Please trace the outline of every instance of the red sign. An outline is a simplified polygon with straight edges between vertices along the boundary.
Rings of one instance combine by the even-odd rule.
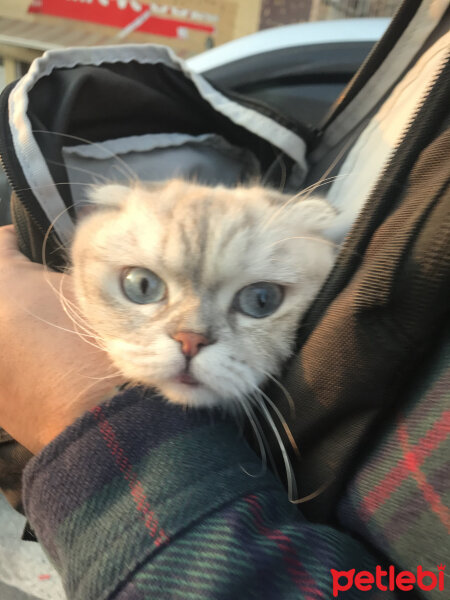
[[[218,20],[218,16],[185,8],[181,8],[171,5],[154,2],[143,3],[136,0],[33,0],[27,12],[44,14],[116,27],[123,29],[130,33],[135,30],[161,36],[175,38],[188,38],[189,29],[204,32],[210,35],[215,32],[215,24]]]

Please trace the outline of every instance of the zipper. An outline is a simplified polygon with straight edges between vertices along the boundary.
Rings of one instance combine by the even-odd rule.
[[[0,96],[0,121],[2,132],[0,139],[0,162],[12,190],[20,201],[23,210],[43,236],[46,232],[46,220],[39,218],[31,208],[37,205],[37,202],[24,175],[19,162],[15,154],[8,118],[8,101],[10,93],[15,86],[17,82],[13,82],[4,89]],[[25,219],[24,215],[20,215],[16,212],[15,217],[20,220],[19,226],[25,226]]]
[[[422,0],[403,0],[388,28],[378,44],[376,44],[346,88],[345,95],[337,99],[317,127],[312,128],[297,122],[291,122],[267,105],[263,103],[234,92],[227,92],[221,91],[230,97],[275,119],[299,135],[305,140],[309,152],[313,151],[320,144],[326,129],[351,102],[383,62],[420,7]]]
[[[376,44],[354,76],[346,87],[345,94],[334,102],[318,126],[318,130],[320,133],[318,140],[322,137],[322,133],[339,114],[346,108],[381,65],[415,15],[421,4],[422,0],[403,0],[387,30],[382,37],[380,41]]]
[[[318,324],[329,305],[347,284],[357,269],[364,255],[366,247],[374,232],[384,220],[393,207],[392,198],[399,198],[399,190],[403,189],[409,173],[419,154],[437,135],[448,114],[448,98],[450,94],[450,51],[443,59],[428,88],[416,108],[405,128],[404,133],[392,150],[387,163],[377,179],[377,185],[365,204],[366,208],[356,222],[341,251],[334,267],[318,298],[304,318],[303,325],[298,331],[296,346],[297,350],[306,342],[310,334]]]

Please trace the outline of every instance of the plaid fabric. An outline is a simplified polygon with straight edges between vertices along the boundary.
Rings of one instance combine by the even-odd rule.
[[[287,500],[285,491],[269,473],[255,477],[247,473],[259,473],[261,465],[232,424],[221,420],[213,422],[208,414],[190,412],[132,391],[127,391],[83,417],[29,463],[25,473],[25,509],[36,533],[62,575],[69,598],[83,600],[114,598],[125,600],[155,599],[248,598],[278,600],[282,598],[327,599],[332,597],[332,570],[374,570],[377,562],[365,546],[346,534],[327,526],[308,523]],[[346,599],[360,598],[361,592],[355,588],[346,592]],[[377,597],[374,592],[365,594],[369,598]]]
[[[349,530],[361,535],[382,553],[402,569],[415,570],[419,564],[436,572],[437,565],[445,564],[449,557],[450,542],[450,340],[448,335],[420,380],[416,381],[407,406],[393,421],[368,460],[352,482],[341,505],[340,514],[343,523]],[[427,597],[442,599],[442,591],[430,590]]]

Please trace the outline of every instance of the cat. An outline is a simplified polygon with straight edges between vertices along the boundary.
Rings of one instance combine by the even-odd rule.
[[[236,407],[261,387],[268,378],[276,375],[291,352],[298,323],[325,281],[335,261],[335,245],[325,240],[324,231],[335,221],[335,212],[322,198],[291,197],[257,185],[231,189],[219,186],[211,187],[181,180],[172,180],[158,184],[121,185],[109,184],[92,187],[88,197],[95,210],[79,221],[71,249],[72,271],[76,295],[84,317],[127,381],[155,388],[171,402],[196,407]]]

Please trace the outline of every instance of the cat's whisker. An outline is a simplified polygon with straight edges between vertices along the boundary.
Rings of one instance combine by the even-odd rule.
[[[281,423],[298,459],[301,460],[301,454],[290,430],[284,418],[281,414],[279,410],[270,398],[261,390],[258,390],[264,399],[271,407],[279,418]],[[288,491],[288,495],[289,499],[292,504],[301,504],[312,500],[319,496],[329,487],[333,480],[331,479],[322,484],[319,488],[310,494],[299,498],[293,498],[298,495],[295,483],[295,492],[293,496],[289,495],[289,488]],[[295,479],[291,463],[288,458],[289,464],[289,469],[285,470],[288,480],[290,475]],[[277,436],[278,441],[282,452],[284,461],[286,466],[286,462],[283,451],[284,445],[280,446],[280,441]],[[272,424],[271,427],[273,431]]]
[[[42,255],[43,265],[46,270],[51,272],[53,270],[49,268],[46,259],[47,247],[50,234],[55,225],[55,224],[60,217],[72,209],[74,205],[72,204],[64,209],[59,213],[56,216],[50,224],[44,236],[42,247]],[[60,243],[57,237],[54,240],[57,246],[55,250],[60,252],[62,256],[67,255],[68,249],[64,245]],[[67,257],[65,263],[68,264]],[[51,287],[53,286],[49,284]]]
[[[95,179],[99,178],[103,179],[105,183],[109,183],[111,179],[95,171],[81,167],[77,166],[71,165],[70,170],[90,175]],[[63,162],[55,161],[55,160],[48,159],[47,162],[56,166],[60,166],[66,168],[68,166]],[[73,182],[83,186],[90,185],[83,182]],[[54,184],[57,185],[59,184]]]
[[[278,430],[269,411],[268,410],[265,401],[268,397],[257,387],[254,398],[259,400],[256,404],[276,438],[280,449],[285,467],[285,471],[286,473],[288,497],[290,501],[297,496],[297,487],[294,472],[289,457]]]
[[[47,270],[45,279],[47,283],[58,298],[64,311],[73,324],[85,333],[82,333],[76,329],[74,330],[70,330],[66,329],[66,331],[70,331],[78,336],[90,345],[100,350],[105,350],[99,344],[100,341],[105,341],[98,337],[93,329],[89,328],[87,322],[84,325],[80,316],[76,311],[74,307],[75,306],[63,293],[62,288],[66,274],[67,273],[62,274],[59,285],[59,289],[52,284],[49,278],[49,270]],[[48,324],[61,328],[55,324],[48,322]],[[76,315],[81,320],[79,321],[75,320]],[[97,342],[96,344],[93,340]]]
[[[90,376],[85,375],[85,378],[96,381],[96,382],[109,380],[110,379],[114,379],[118,377],[123,376],[122,372],[120,370],[116,370],[111,374],[103,376],[98,377]]]
[[[62,294],[60,297],[60,301],[63,308],[70,320],[80,329],[87,335],[95,338],[100,342],[105,342],[105,340],[99,336],[82,315],[80,315],[78,311],[66,297]]]
[[[284,188],[286,183],[287,171],[286,166],[283,159],[283,153],[280,152],[275,159],[261,180],[261,185],[262,187],[266,186],[267,182],[270,178],[274,169],[279,165],[281,169],[282,175],[279,188],[281,192]]]
[[[80,331],[64,329],[75,334],[82,338],[85,342],[95,346],[99,349],[103,349],[98,344],[94,344],[91,340],[99,340],[98,336],[95,334],[94,330],[88,328],[75,320],[74,315],[78,316],[74,309],[70,306],[71,302],[66,298],[62,292],[62,286],[64,279],[64,274],[60,281],[60,288],[59,290],[52,284],[47,275],[46,280],[47,283],[58,298],[64,311],[72,322],[82,330],[84,330],[84,334],[79,332]],[[46,323],[61,329],[61,327],[48,322]],[[37,318],[37,315],[33,315]]]
[[[288,497],[290,502],[296,505],[308,502],[318,497],[329,487],[333,480],[331,479],[322,484],[317,490],[305,496],[299,498],[295,498],[298,494],[297,487],[293,470],[292,465],[288,457],[284,453],[284,446],[282,442],[275,432],[276,426],[273,420],[269,419],[267,409],[262,409],[263,403],[267,401],[283,423],[284,419],[268,396],[260,390],[259,391],[264,397],[260,396],[258,405],[267,421],[271,429],[275,434],[282,454],[285,465],[287,482],[288,482]],[[272,470],[279,480],[280,477],[267,440],[264,433],[261,428],[260,433],[267,451],[271,465]],[[294,440],[294,448],[299,459],[300,453]],[[292,492],[290,491],[289,486],[290,477],[292,480]],[[293,439],[289,429],[289,437]],[[287,432],[285,427],[286,434]]]
[[[62,286],[60,282],[60,290],[58,294],[60,302],[68,315],[72,321],[76,317],[80,318],[79,319],[78,323],[84,327],[88,328],[88,324],[83,317],[79,314],[77,310],[73,304],[62,292]]]
[[[63,280],[61,280],[60,285],[59,295],[59,299],[66,313],[73,322],[81,326],[85,329],[86,333],[92,333],[95,331],[89,327],[89,324],[86,320],[78,311],[74,304],[63,294],[62,289],[62,284]]]
[[[300,460],[301,456],[300,451],[292,433],[288,425],[286,420],[274,402],[270,399],[268,395],[266,394],[260,389],[259,392],[261,393],[265,400],[271,407],[277,416],[288,438],[292,448],[298,459]]]
[[[251,425],[253,431],[257,440],[261,458],[262,464],[261,472],[254,474],[249,473],[241,464],[241,468],[243,472],[252,477],[261,477],[266,472],[267,468],[267,457],[266,450],[263,439],[261,435],[261,429],[253,412],[250,405],[247,403],[247,399],[243,398],[240,405],[246,414],[248,420]]]
[[[81,390],[73,400],[73,403],[76,404],[79,400],[85,396],[87,392],[99,383],[98,381],[92,381],[91,383]],[[104,395],[103,397],[98,399],[98,404],[99,404],[111,398],[115,395],[115,388],[113,387],[108,395]]]
[[[90,344],[99,349],[104,351],[106,348],[105,340],[101,338],[91,329],[85,326],[81,323],[77,321],[74,315],[70,313],[70,309],[62,303],[63,309],[67,315],[74,325],[74,330],[80,337],[86,341],[90,339],[96,340],[94,342],[90,342]]]
[[[106,342],[101,338],[99,338],[95,331],[87,324],[83,321],[80,317],[71,307],[66,305],[62,299],[61,302],[63,309],[76,328],[84,335],[88,337],[92,337],[98,341],[99,348],[101,347],[99,342]]]
[[[63,273],[60,279],[59,288],[57,291],[60,300],[71,313],[73,315],[78,317],[80,323],[82,323],[93,332],[95,331],[90,327],[88,322],[81,314],[78,309],[78,306],[73,302],[67,298],[63,291],[63,287],[65,280],[68,275],[67,273]]]
[[[123,177],[127,178],[127,176],[130,177],[128,173],[124,173],[120,165],[113,165],[111,169],[111,175],[110,179],[114,180],[113,179],[114,171],[116,171],[119,176],[119,177]],[[137,177],[136,173],[133,179],[130,179],[131,182],[135,184],[139,183],[141,180]]]
[[[344,178],[348,176],[348,174],[344,173],[343,174],[339,174],[332,176],[326,177],[310,185],[303,189],[294,196],[294,199],[300,199],[304,200],[309,198],[316,190],[329,184],[337,180]]]
[[[334,159],[319,179],[317,184],[320,184],[327,179],[331,180],[349,176],[347,174],[340,174],[340,173],[333,177],[329,177],[329,175],[340,161],[343,157],[353,142],[350,138],[344,145],[338,153]],[[310,192],[306,197],[307,197],[317,189],[318,185],[314,186],[316,184],[313,184],[313,188]]]
[[[267,438],[261,425],[259,422],[257,415],[253,410],[252,412],[253,416],[257,425],[266,451],[266,455],[269,460],[272,472],[279,478],[279,474],[278,469],[269,445]],[[245,398],[248,399],[251,405],[255,405],[259,402],[254,396],[254,394],[246,394]]]
[[[279,188],[279,192],[283,192],[284,189],[286,185],[287,175],[287,171],[286,166],[283,160],[282,159],[280,163],[281,171],[281,176]]]
[[[305,240],[312,241],[330,246],[335,249],[339,248],[339,245],[334,242],[319,237],[313,236],[290,236],[292,237],[287,237],[272,243],[268,247],[270,248],[288,241],[295,240]]]
[[[89,337],[96,339],[95,333],[91,330],[86,327],[83,323],[78,321],[77,318],[78,316],[69,305],[67,305],[64,299],[60,297],[60,302],[63,309],[66,314],[75,327],[76,332]]]
[[[67,207],[57,215],[48,228],[44,237],[42,249],[43,263],[46,282],[59,299],[63,309],[69,318],[74,324],[82,329],[84,328],[86,333],[82,333],[76,330],[70,330],[49,322],[45,321],[47,324],[79,336],[86,343],[100,350],[105,350],[99,344],[92,341],[99,338],[90,331],[75,321],[74,317],[69,313],[67,301],[69,302],[62,292],[63,291],[57,289],[50,280],[50,276],[49,275],[52,270],[48,268],[46,261],[46,249],[50,233],[57,219],[72,207]],[[67,250],[61,245],[62,250],[65,251]],[[39,318],[37,315],[33,315],[35,318]]]
[[[50,234],[56,223],[59,218],[73,208],[73,204],[64,209],[59,213],[56,216],[50,224],[45,234],[42,245],[42,250],[43,266],[49,271],[53,271],[48,266],[46,260],[46,256],[47,246]],[[67,255],[68,249],[60,243],[57,245],[59,246],[58,250],[60,250],[63,255]],[[69,261],[67,259],[65,262],[67,266]]]
[[[304,201],[319,188],[327,184],[343,178],[348,177],[348,173],[340,173],[334,176],[328,176],[336,166],[350,146],[350,142],[347,142],[340,151],[318,181],[303,189],[289,199],[272,215],[269,218],[265,223],[263,223],[261,231],[264,232],[271,222],[279,215],[282,210],[286,209],[288,205],[300,198]]]
[[[39,189],[42,190],[49,189],[54,187],[71,186],[81,186],[86,187],[90,185],[82,182],[60,182],[52,184],[28,187],[21,188],[16,190],[16,192],[21,192]],[[105,181],[108,181],[105,177]]]
[[[331,485],[332,481],[331,479],[320,486],[317,490],[306,496],[301,497],[297,499],[293,499],[289,501],[293,504],[300,504],[308,502],[316,498],[320,495]]]
[[[34,318],[50,326],[62,331],[75,335],[82,338],[86,343],[98,349],[103,350],[100,347],[87,339],[89,336],[84,335],[71,329],[66,328],[51,322],[39,316],[34,313],[23,307],[22,310]]]
[[[279,210],[283,210],[292,202],[299,198],[306,199],[316,190],[324,185],[343,177],[347,177],[349,174],[338,174],[334,176],[329,176],[329,175],[339,162],[352,143],[350,139],[342,148],[329,166],[317,182],[300,191],[299,193],[291,197]],[[268,219],[265,225],[263,223],[262,229],[263,233],[272,220],[280,213],[278,211]]]
[[[115,159],[120,164],[124,167],[124,173],[131,177],[132,180],[137,181],[138,177],[136,173],[131,169],[127,163],[113,152],[104,147],[104,145],[87,139],[79,136],[64,133],[45,130],[33,130],[33,133],[62,136],[62,137],[73,140],[88,144],[100,149],[105,155]]]
[[[320,181],[313,184],[293,195],[288,198],[284,203],[279,206],[277,210],[266,219],[262,224],[259,230],[260,234],[267,230],[271,223],[290,205],[294,202],[301,200],[307,199],[315,190],[337,179],[342,178],[348,176],[345,174],[338,174],[340,175],[333,176]]]
[[[301,190],[287,201],[281,208],[283,209],[292,202],[299,199],[305,200],[309,198],[311,194],[321,187],[340,179],[347,177],[348,173],[339,173],[333,176],[329,176],[329,175],[338,163],[348,148],[350,144],[347,142],[317,182],[314,183]],[[268,220],[270,222],[273,217]]]
[[[284,395],[289,405],[290,410],[292,419],[295,419],[296,412],[295,405],[294,401],[291,395],[282,383],[270,373],[264,370],[260,370],[265,376],[276,384],[280,388]]]

